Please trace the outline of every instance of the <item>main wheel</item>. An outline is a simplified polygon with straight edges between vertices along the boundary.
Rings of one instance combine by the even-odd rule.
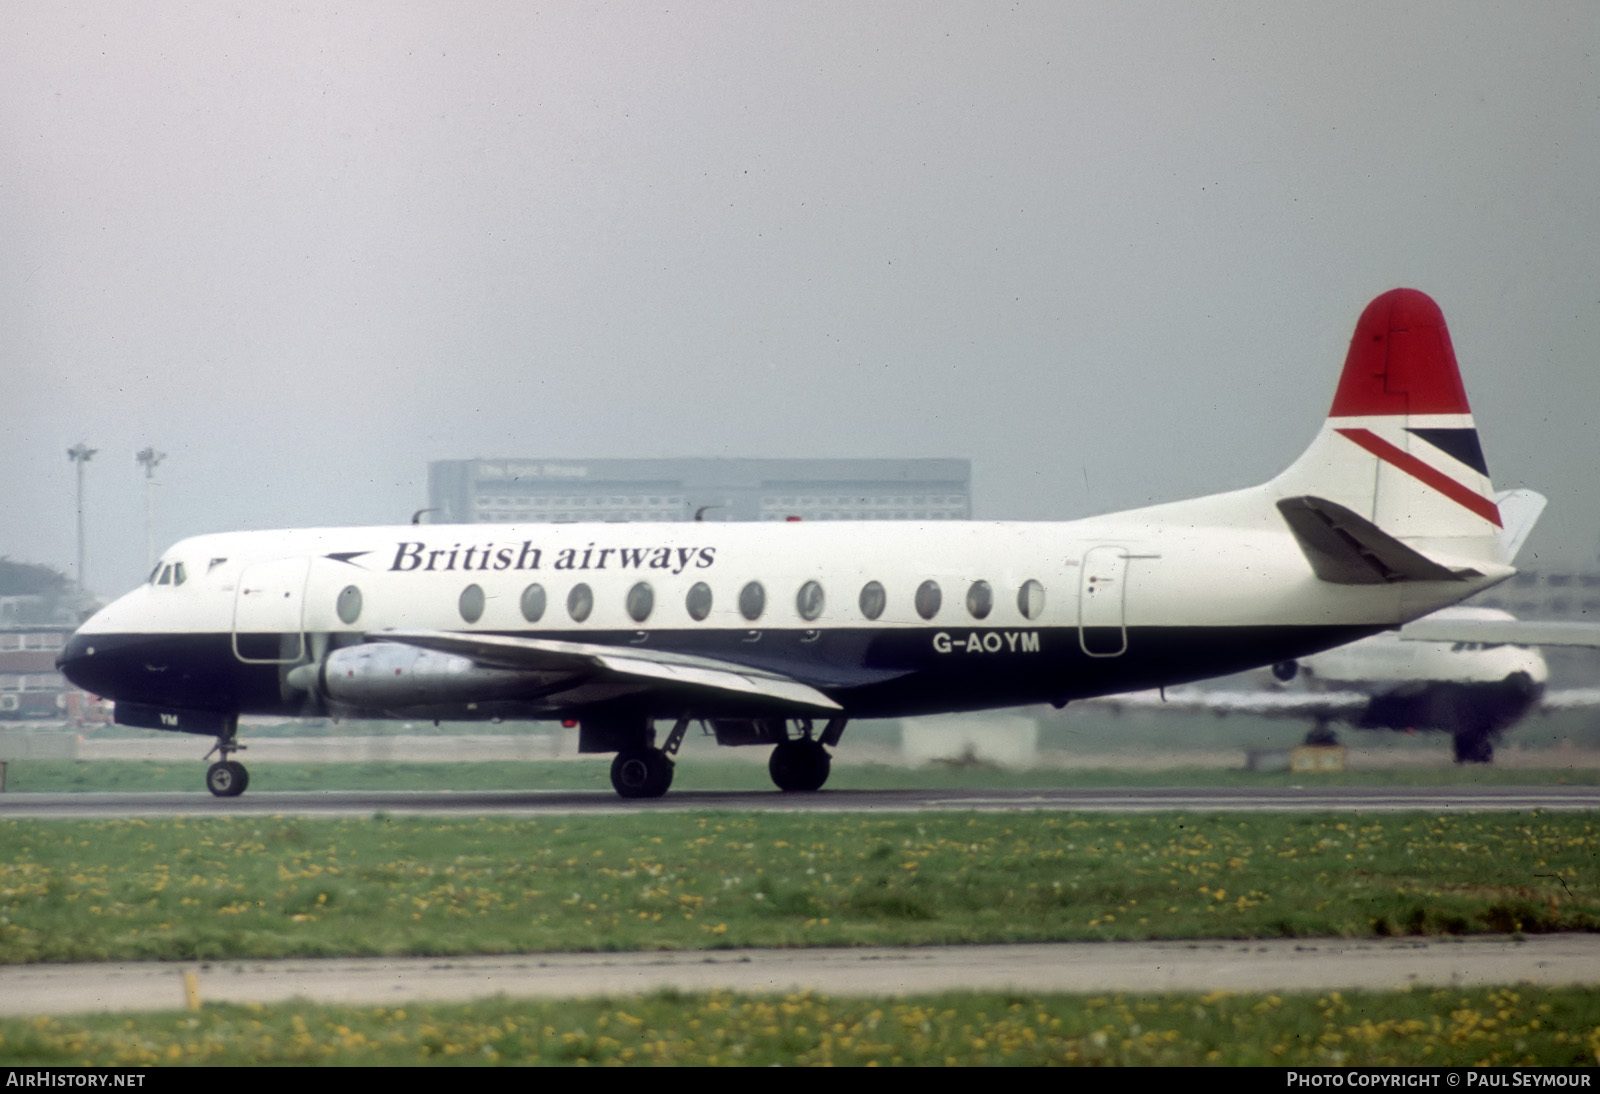
[[[675,765],[660,749],[654,748],[620,750],[614,759],[611,769],[611,782],[619,796],[629,799],[655,798],[664,795],[671,785]]]
[[[1462,732],[1453,737],[1455,761],[1459,764],[1474,763],[1485,764],[1492,763],[1494,751],[1493,742],[1488,734],[1480,733]]]
[[[207,772],[206,779],[207,788],[214,796],[226,798],[239,796],[247,789],[249,779],[247,770],[243,764],[235,761],[220,761],[210,766]]]
[[[828,779],[831,769],[831,757],[820,742],[810,739],[782,741],[774,748],[769,760],[769,773],[775,785],[781,790],[788,792],[812,792],[820,789]]]
[[[1309,746],[1318,747],[1333,747],[1339,744],[1338,736],[1335,730],[1324,722],[1319,722],[1307,732],[1304,743]]]

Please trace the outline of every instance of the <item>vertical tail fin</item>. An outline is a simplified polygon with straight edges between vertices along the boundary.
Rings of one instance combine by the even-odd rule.
[[[1425,554],[1446,556],[1457,562],[1503,562],[1502,520],[1442,312],[1431,298],[1415,289],[1394,289],[1377,297],[1358,320],[1327,422],[1306,453],[1271,484],[1282,498],[1309,497],[1334,502]]]

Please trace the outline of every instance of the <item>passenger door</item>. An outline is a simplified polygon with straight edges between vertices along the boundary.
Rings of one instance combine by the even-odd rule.
[[[303,616],[305,588],[309,565],[309,559],[295,558],[258,563],[248,566],[240,575],[235,598],[233,644],[235,656],[241,661],[251,663],[291,663],[300,661],[304,655]]]
[[[1121,655],[1127,648],[1124,607],[1128,551],[1120,546],[1096,546],[1084,555],[1080,569],[1079,627],[1081,649],[1091,657],[1111,657]]]

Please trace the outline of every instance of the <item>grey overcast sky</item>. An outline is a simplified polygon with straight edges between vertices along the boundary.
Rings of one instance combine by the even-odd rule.
[[[428,460],[480,456],[970,456],[979,518],[1068,518],[1267,479],[1301,451],[1325,413],[1356,316],[1374,294],[1400,284],[1427,290],[1445,308],[1497,486],[1535,486],[1552,499],[1524,564],[1591,566],[1600,547],[1600,361],[1600,3],[860,3],[346,3],[327,5],[0,1],[0,377],[0,555],[71,569],[75,549],[72,444],[88,442],[89,585],[109,595],[144,576],[143,446],[159,448],[157,541],[222,529],[405,521],[425,501]]]

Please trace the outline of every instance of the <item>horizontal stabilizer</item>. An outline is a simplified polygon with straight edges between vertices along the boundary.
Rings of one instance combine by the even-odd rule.
[[[1408,581],[1459,581],[1478,574],[1473,570],[1457,573],[1433,561],[1378,528],[1374,523],[1333,502],[1310,495],[1280,499],[1277,505],[1318,579],[1340,585],[1381,584]]]
[[[793,678],[715,659],[596,644],[511,636],[440,631],[388,631],[374,634],[372,638],[464,656],[484,666],[506,669],[523,669],[545,673],[564,670],[589,674],[603,673],[630,678],[665,682],[724,693],[734,693],[823,710],[840,710],[840,705],[820,691]]]

